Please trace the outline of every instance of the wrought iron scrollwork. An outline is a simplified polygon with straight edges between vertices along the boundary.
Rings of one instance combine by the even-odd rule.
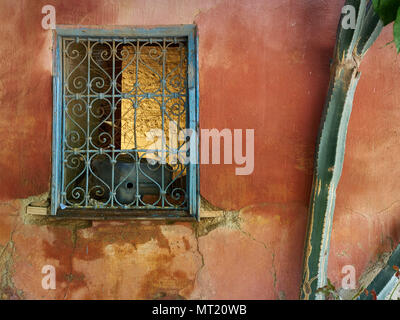
[[[63,86],[62,180],[61,203],[64,207],[124,209],[187,209],[188,199],[186,183],[187,169],[185,164],[171,160],[170,154],[183,148],[185,142],[179,140],[176,133],[187,127],[187,38],[164,38],[154,39],[134,38],[130,39],[122,38],[63,37],[62,42]],[[161,136],[151,138],[150,132],[155,129],[161,131]],[[158,162],[153,160],[163,153],[162,161]]]

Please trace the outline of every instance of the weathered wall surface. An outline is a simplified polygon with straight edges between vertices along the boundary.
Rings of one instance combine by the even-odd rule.
[[[0,54],[0,273],[0,298],[113,299],[196,298],[297,299],[301,274],[301,262],[309,193],[311,187],[314,146],[329,78],[329,60],[333,50],[336,29],[343,1],[307,0],[121,0],[85,0],[53,1],[4,0],[0,2],[1,33]],[[161,25],[194,23],[198,24],[200,47],[200,124],[202,128],[255,129],[255,170],[251,176],[235,176],[234,165],[202,165],[201,170],[201,195],[212,204],[227,211],[224,216],[197,224],[185,223],[136,222],[54,223],[30,218],[23,213],[29,197],[49,192],[51,169],[51,32],[41,29],[41,9],[46,3],[56,6],[57,24],[90,25]],[[343,174],[338,191],[328,275],[339,287],[342,267],[348,264],[355,265],[358,278],[369,263],[399,242],[400,178],[399,154],[400,92],[397,87],[400,80],[399,63],[392,46],[384,46],[392,39],[388,27],[363,61],[361,78],[350,123]],[[57,290],[43,290],[41,269],[44,265],[54,265],[57,272]]]

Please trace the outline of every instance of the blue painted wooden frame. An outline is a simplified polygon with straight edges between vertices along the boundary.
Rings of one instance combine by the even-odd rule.
[[[200,203],[199,180],[199,88],[198,55],[198,40],[197,29],[195,25],[180,25],[178,26],[136,27],[117,27],[108,29],[86,28],[74,28],[70,26],[58,26],[53,33],[53,108],[52,153],[52,175],[51,198],[51,215],[57,216],[57,212],[60,207],[60,186],[62,182],[62,170],[61,159],[63,159],[61,146],[63,129],[62,124],[62,94],[63,90],[62,77],[62,65],[61,42],[62,37],[70,36],[75,37],[119,37],[151,38],[162,37],[187,37],[188,41],[188,104],[189,124],[188,128],[196,132],[194,143],[190,145],[195,147],[195,163],[191,162],[188,166],[188,177],[189,185],[188,189],[189,213],[191,217],[199,220]],[[158,218],[163,216],[159,214],[153,215]],[[87,211],[87,209],[77,209],[81,211]],[[167,215],[169,219],[175,216]],[[177,216],[174,218],[179,218],[182,216]],[[125,215],[129,218],[129,214]]]

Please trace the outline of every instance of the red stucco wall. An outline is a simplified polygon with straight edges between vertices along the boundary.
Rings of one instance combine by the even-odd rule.
[[[4,0],[0,2],[1,35],[0,52],[0,248],[5,248],[7,259],[0,260],[7,281],[0,298],[55,298],[59,299],[90,298],[223,298],[260,299],[297,298],[301,276],[301,263],[309,194],[311,185],[314,147],[329,78],[329,60],[332,54],[340,11],[344,1],[299,0],[78,0],[58,1]],[[241,224],[223,225],[198,237],[191,223],[109,222],[94,223],[93,227],[75,230],[70,227],[29,224],[21,213],[27,202],[22,199],[49,191],[51,170],[51,118],[52,114],[51,61],[52,33],[41,28],[41,7],[50,3],[56,7],[57,24],[90,25],[140,25],[197,24],[199,33],[200,87],[200,127],[205,128],[255,129],[255,169],[251,176],[235,176],[235,165],[201,165],[201,195],[215,206],[228,210],[240,210]],[[355,265],[358,278],[368,264],[399,241],[400,177],[399,155],[400,93],[396,88],[400,80],[399,63],[393,47],[384,45],[392,39],[387,27],[362,63],[362,73],[350,122],[343,174],[338,190],[329,264],[329,276],[339,287],[343,265]],[[42,266],[55,265],[57,273],[57,290],[42,290]]]

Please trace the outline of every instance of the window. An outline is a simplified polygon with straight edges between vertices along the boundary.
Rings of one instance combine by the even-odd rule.
[[[52,214],[58,216],[86,218],[173,218],[198,217],[199,194],[198,145],[197,136],[190,133],[198,131],[198,97],[197,44],[195,27],[191,25],[146,29],[134,29],[110,30],[58,28],[55,32],[54,69],[53,84],[54,90],[52,188]]]

